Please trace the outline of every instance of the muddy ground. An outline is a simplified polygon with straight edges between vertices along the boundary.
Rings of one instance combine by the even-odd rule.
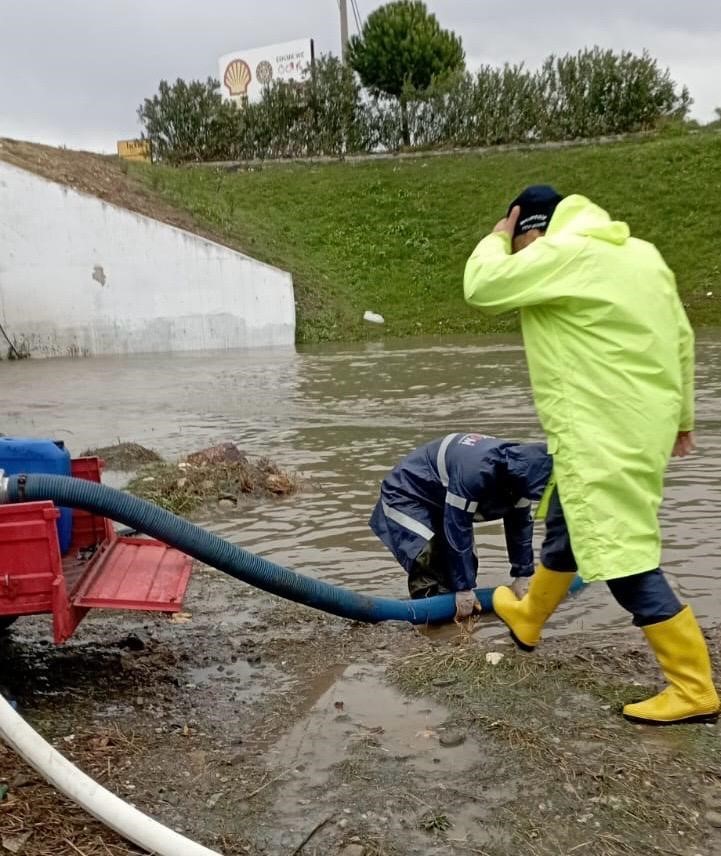
[[[46,617],[21,620],[0,644],[0,683],[37,730],[100,782],[166,824],[225,854],[388,856],[408,854],[480,854],[486,856],[665,854],[713,856],[721,851],[721,761],[718,726],[686,726],[658,730],[627,724],[618,713],[621,704],[658,684],[658,673],[636,631],[618,637],[552,640],[530,656],[515,652],[500,631],[488,633],[489,616],[471,636],[453,630],[425,635],[407,626],[368,627],[340,620],[272,598],[202,567],[196,571],[186,602],[187,614],[173,620],[146,614],[92,612],[66,646],[53,648]],[[10,786],[0,805],[0,851],[32,856],[133,854],[138,852],[54,793],[6,749],[0,747],[0,781]],[[719,663],[721,632],[709,634]],[[494,666],[485,655],[504,654]]]

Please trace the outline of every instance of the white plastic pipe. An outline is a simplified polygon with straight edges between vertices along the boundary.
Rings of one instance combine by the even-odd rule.
[[[131,806],[96,782],[72,764],[27,724],[0,694],[0,737],[28,764],[32,767],[59,791],[105,825],[129,841],[158,856],[223,856],[218,853],[190,840],[168,828]]]

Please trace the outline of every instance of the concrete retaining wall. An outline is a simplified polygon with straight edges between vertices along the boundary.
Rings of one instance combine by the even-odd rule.
[[[0,322],[18,349],[34,356],[54,356],[185,351],[208,349],[225,349],[294,344],[295,310],[291,275],[206,239],[80,193],[0,161]],[[0,336],[0,354],[5,354],[6,344]]]

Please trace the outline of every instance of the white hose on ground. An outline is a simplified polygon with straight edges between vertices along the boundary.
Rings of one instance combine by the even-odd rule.
[[[218,852],[209,849],[177,833],[144,814],[104,788],[72,764],[29,726],[0,694],[0,737],[27,763],[59,791],[101,822],[129,841],[158,856],[222,856]]]

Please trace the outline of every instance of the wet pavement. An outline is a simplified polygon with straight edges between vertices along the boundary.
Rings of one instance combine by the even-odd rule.
[[[414,446],[453,430],[473,430],[521,441],[541,438],[529,390],[523,350],[519,338],[454,337],[287,350],[5,363],[1,367],[6,404],[2,430],[9,434],[51,435],[65,441],[73,453],[119,440],[140,442],[171,458],[216,443],[231,440],[251,454],[271,456],[282,466],[299,470],[310,480],[306,491],[290,500],[243,508],[224,518],[215,512],[200,520],[220,535],[297,570],[372,593],[404,596],[404,574],[366,526],[383,474]],[[692,602],[702,621],[709,623],[721,619],[721,463],[721,335],[708,330],[697,338],[698,453],[690,459],[671,462],[662,517],[665,543],[665,565],[681,594]],[[595,586],[561,608],[548,631],[559,633],[626,625],[627,619],[602,586]],[[480,560],[479,584],[493,585],[505,580],[505,547],[500,524],[485,524],[476,529]]]

